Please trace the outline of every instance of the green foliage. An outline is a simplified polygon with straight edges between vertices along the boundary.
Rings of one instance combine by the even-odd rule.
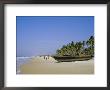
[[[74,56],[72,57],[79,56],[94,56],[94,37],[92,36],[86,41],[82,41],[76,42],[76,43],[72,41],[72,42],[66,45],[63,45],[62,48],[57,50],[56,53],[57,56],[66,56],[64,55],[69,56]]]

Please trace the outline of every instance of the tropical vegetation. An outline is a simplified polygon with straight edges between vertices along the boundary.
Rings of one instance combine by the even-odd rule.
[[[63,45],[61,48],[56,51],[56,55],[59,56],[70,56],[75,57],[79,56],[77,57],[88,56],[92,56],[93,58],[94,54],[94,36],[90,36],[90,38],[88,40],[84,41],[80,41],[76,42],[72,41],[73,42],[66,44],[68,45]]]

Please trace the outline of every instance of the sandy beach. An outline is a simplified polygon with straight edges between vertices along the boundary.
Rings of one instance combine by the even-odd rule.
[[[92,59],[87,61],[83,61],[67,62],[62,62],[58,63],[54,58],[50,57],[47,60],[42,57],[36,56],[38,57],[33,57],[32,60],[31,60],[27,63],[21,66],[20,69],[20,74],[94,74],[94,60]]]

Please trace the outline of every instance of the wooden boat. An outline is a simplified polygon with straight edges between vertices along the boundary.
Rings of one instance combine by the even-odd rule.
[[[59,62],[68,62],[79,61],[83,61],[92,59],[94,57],[88,56],[78,57],[66,56],[51,56],[54,58]]]

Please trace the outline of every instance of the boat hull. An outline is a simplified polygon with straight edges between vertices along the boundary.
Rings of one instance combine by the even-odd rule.
[[[94,57],[73,57],[63,56],[61,57],[57,56],[53,56],[53,58],[59,62],[68,62],[79,61],[83,61],[92,59]]]

